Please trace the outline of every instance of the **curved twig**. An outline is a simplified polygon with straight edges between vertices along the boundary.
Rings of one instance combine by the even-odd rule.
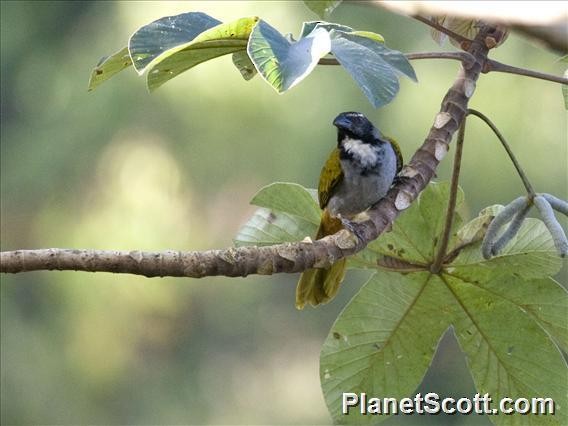
[[[472,109],[468,109],[468,115],[473,115],[479,118],[487,124],[491,129],[497,137],[506,151],[508,155],[516,169],[524,185],[529,196],[530,201],[535,197],[535,192],[529,180],[524,171],[520,165],[510,147],[505,139],[497,128],[487,116],[476,110]]]

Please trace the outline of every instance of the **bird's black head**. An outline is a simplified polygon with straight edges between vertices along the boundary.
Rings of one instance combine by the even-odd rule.
[[[343,112],[334,119],[333,123],[338,129],[338,142],[342,141],[346,136],[352,139],[357,139],[367,143],[375,143],[382,138],[380,133],[368,119],[363,114],[356,112]]]

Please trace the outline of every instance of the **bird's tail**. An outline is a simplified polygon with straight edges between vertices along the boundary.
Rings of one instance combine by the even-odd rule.
[[[322,269],[316,268],[307,270],[303,272],[298,283],[296,291],[296,308],[303,309],[306,303],[316,306],[320,304],[325,303],[332,299],[337,294],[340,285],[344,278],[346,267],[346,258],[342,258],[333,264],[330,268]]]
[[[301,275],[296,290],[296,307],[302,310],[307,303],[316,306],[329,301],[337,294],[339,287],[345,276],[346,264],[346,258],[342,258],[328,268],[317,268],[306,270]],[[338,219],[330,216],[327,210],[324,210],[316,239],[319,239],[327,235],[330,235],[342,228],[341,221]]]

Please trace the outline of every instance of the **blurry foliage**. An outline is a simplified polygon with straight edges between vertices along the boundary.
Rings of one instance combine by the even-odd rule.
[[[413,64],[421,84],[404,81],[397,100],[379,111],[372,108],[348,75],[333,68],[317,67],[298,89],[279,96],[258,78],[245,83],[238,72],[227,73],[231,57],[220,58],[176,79],[151,96],[127,73],[118,77],[120,89],[105,87],[88,94],[86,79],[94,59],[115,49],[140,25],[165,15],[199,10],[228,22],[239,16],[260,15],[285,32],[297,29],[297,23],[315,18],[300,2],[18,2],[1,2],[1,71],[0,220],[1,249],[63,246],[105,248],[200,249],[230,245],[230,239],[253,210],[246,204],[259,186],[278,180],[294,181],[313,188],[324,160],[336,137],[330,120],[340,111],[359,110],[400,141],[406,158],[420,145],[458,64],[453,62],[419,61]],[[60,423],[329,423],[329,418],[319,389],[317,360],[323,339],[365,272],[351,272],[340,295],[330,306],[297,314],[292,302],[297,276],[252,277],[245,280],[210,278],[199,280],[150,279],[106,274],[36,273],[0,277],[1,329],[1,420],[2,424]],[[497,73],[481,76],[473,105],[491,116],[510,142],[536,188],[562,196],[567,193],[566,118],[558,85]],[[482,123],[469,123],[461,184],[469,195],[464,213],[477,212],[485,205],[517,197],[521,187],[505,154]],[[364,5],[346,4],[334,11],[333,20],[362,30],[379,31],[393,48],[404,52],[430,50],[433,44],[424,25]],[[421,387],[445,395],[470,395],[474,388],[454,340],[446,336]],[[504,48],[495,50],[494,59],[560,75],[564,68],[551,53],[533,47],[512,35]],[[489,424],[486,418],[460,416],[419,418],[425,424]],[[439,178],[448,177],[449,160],[438,171]],[[396,424],[414,424],[414,418],[398,418]]]

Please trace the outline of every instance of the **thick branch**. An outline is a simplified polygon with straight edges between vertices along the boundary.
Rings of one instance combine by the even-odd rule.
[[[339,259],[362,250],[366,245],[388,229],[400,212],[406,209],[431,180],[439,163],[446,154],[452,137],[465,117],[469,99],[474,93],[476,81],[487,58],[488,50],[484,42],[486,35],[492,32],[492,27],[483,26],[468,50],[476,61],[461,66],[456,80],[443,99],[440,112],[436,116],[432,127],[425,141],[402,172],[405,177],[392,187],[388,194],[368,211],[369,220],[357,224],[356,235],[346,230],[342,230],[335,234],[314,242],[289,243],[266,247],[243,247],[201,252],[177,252],[169,251],[157,253],[134,251],[130,252],[56,249],[36,250],[22,250],[0,253],[0,271],[13,273],[36,270],[73,270],[126,273],[148,276],[176,276],[201,277],[217,275],[234,276],[245,276],[251,274],[264,274],[300,272],[313,267],[325,267]]]

